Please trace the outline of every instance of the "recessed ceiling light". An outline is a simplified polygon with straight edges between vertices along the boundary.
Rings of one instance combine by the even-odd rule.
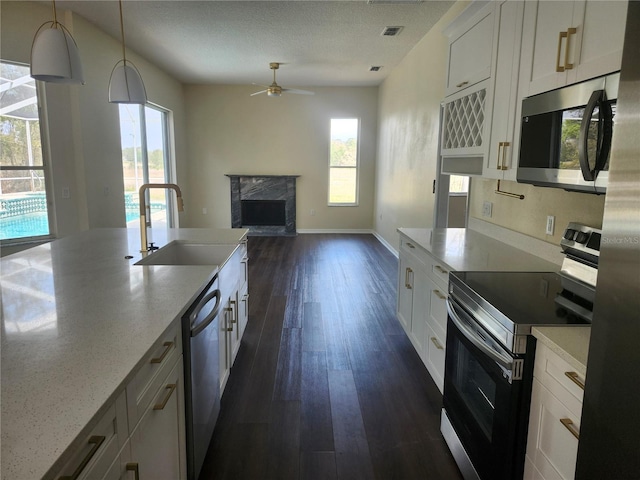
[[[383,36],[396,36],[401,32],[404,27],[402,26],[386,26],[381,34]]]

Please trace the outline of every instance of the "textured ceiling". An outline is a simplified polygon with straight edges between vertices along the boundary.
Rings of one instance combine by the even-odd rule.
[[[143,56],[184,83],[209,84],[269,84],[272,80],[269,62],[283,62],[277,74],[278,83],[285,87],[324,86],[377,86],[454,3],[449,1],[431,1],[409,4],[399,2],[370,4],[366,0],[352,1],[211,1],[124,0],[123,7],[127,47]],[[120,38],[118,3],[112,0],[57,0],[57,9],[68,9],[76,12],[114,37]],[[397,37],[385,37],[380,34],[386,26],[404,26]],[[379,72],[368,72],[371,65],[384,66]]]

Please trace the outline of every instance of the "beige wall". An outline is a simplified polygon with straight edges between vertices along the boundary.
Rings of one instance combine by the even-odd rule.
[[[53,204],[57,225],[57,236],[63,236],[88,228],[125,226],[118,106],[108,103],[108,83],[111,70],[121,56],[120,42],[107,35],[79,16],[58,11],[59,17],[63,15],[65,26],[71,30],[78,45],[84,71],[86,84],[82,86],[74,86],[45,84],[46,107],[50,134],[49,151],[51,178],[53,186]],[[1,1],[1,34],[0,55],[3,60],[28,63],[33,36],[42,23],[51,19],[50,6],[35,2],[22,2]],[[127,55],[140,69],[150,101],[172,110],[174,118],[178,181],[188,175],[185,159],[183,92],[181,84],[134,53],[129,51]],[[69,187],[71,195],[69,199],[62,199],[62,187]]]
[[[297,228],[311,230],[356,230],[372,228],[377,110],[377,88],[312,88],[316,95],[284,95],[279,98],[270,98],[265,95],[251,97],[250,93],[260,89],[254,86],[193,85],[185,87],[187,115],[187,134],[190,175],[184,190],[186,215],[182,225],[194,227],[230,227],[230,192],[229,179],[224,174],[275,174],[300,175],[297,181]],[[355,207],[327,207],[329,135],[330,118],[361,118],[359,164],[359,205]]]
[[[558,245],[568,223],[572,221],[598,228],[602,228],[602,222],[605,196],[565,191],[561,189],[540,187],[512,182],[501,182],[501,190],[525,195],[524,199],[520,200],[495,194],[497,184],[496,180],[487,180],[479,178],[472,179],[469,216],[500,226]],[[545,235],[546,221],[548,215],[555,215],[555,224],[554,235]],[[482,217],[482,206],[485,201],[492,202],[492,218]]]
[[[397,227],[431,227],[433,223],[433,214],[435,197],[432,193],[432,183],[436,175],[440,101],[444,98],[448,42],[442,31],[468,3],[456,3],[390,74],[380,87],[379,96],[379,128],[376,173],[375,231],[395,249],[398,245]]]

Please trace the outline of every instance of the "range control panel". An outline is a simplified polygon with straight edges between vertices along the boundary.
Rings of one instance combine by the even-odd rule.
[[[560,244],[563,251],[566,255],[573,256],[580,258],[596,265],[597,267],[599,256],[602,231],[598,229],[572,222],[568,224]]]

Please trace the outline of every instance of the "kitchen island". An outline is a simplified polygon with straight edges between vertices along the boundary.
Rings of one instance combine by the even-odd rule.
[[[1,383],[2,478],[8,480],[28,480],[52,478],[123,390],[159,338],[178,325],[186,310],[217,272],[216,266],[146,266],[134,265],[144,256],[140,252],[140,231],[124,229],[94,229],[5,257],[0,261],[2,293],[2,346]],[[236,245],[246,237],[246,229],[151,229],[153,240],[160,246],[175,240]]]

